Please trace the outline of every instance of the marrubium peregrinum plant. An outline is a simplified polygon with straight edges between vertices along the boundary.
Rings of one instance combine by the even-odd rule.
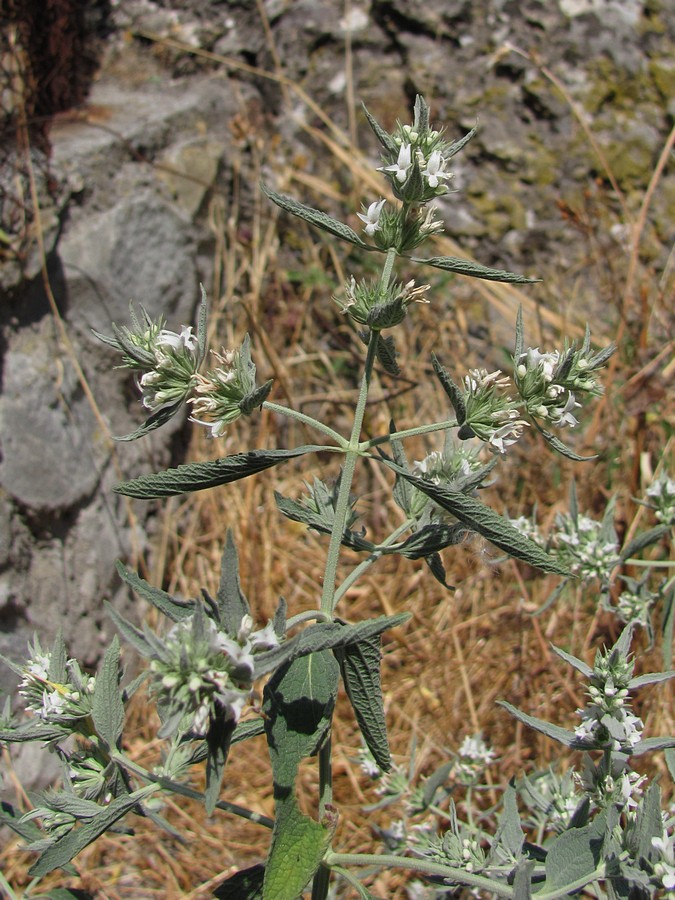
[[[146,500],[222,486],[295,458],[307,461],[307,492],[299,499],[275,495],[280,514],[327,536],[326,568],[316,588],[316,610],[293,615],[282,599],[272,622],[260,623],[241,587],[234,536],[227,534],[216,597],[204,590],[192,601],[175,598],[119,564],[121,579],[162,614],[164,625],[139,628],[109,609],[122,636],[148,661],[144,674],[127,685],[122,675],[118,641],[113,641],[96,676],[84,675],[59,636],[50,651],[35,642],[26,665],[16,667],[29,718],[19,723],[5,706],[0,741],[44,741],[64,762],[63,788],[45,793],[26,816],[6,804],[1,816],[39,855],[31,873],[38,878],[68,863],[80,850],[127,817],[143,816],[172,831],[160,813],[164,793],[201,797],[207,810],[246,818],[272,831],[266,862],[232,876],[218,888],[217,897],[295,900],[308,889],[316,900],[327,897],[331,879],[343,880],[363,898],[372,896],[357,877],[358,867],[401,867],[441,891],[461,886],[479,896],[558,898],[587,889],[595,896],[647,897],[675,891],[672,820],[661,815],[658,785],[648,785],[630,768],[633,756],[675,746],[675,740],[643,737],[643,722],[631,712],[630,693],[645,684],[670,678],[672,672],[633,677],[629,627],[611,650],[599,652],[593,668],[562,650],[555,651],[589,681],[588,702],[574,731],[551,725],[506,705],[515,717],[568,748],[586,753],[575,798],[559,799],[555,816],[548,814],[542,781],[529,783],[525,798],[537,807],[535,836],[530,811],[521,822],[514,786],[506,790],[496,832],[490,833],[476,821],[462,822],[450,799],[441,834],[424,827],[409,841],[404,828],[396,827],[395,853],[340,854],[336,836],[341,814],[332,801],[331,724],[340,684],[349,699],[374,771],[386,773],[399,798],[407,791],[400,769],[392,770],[380,677],[380,646],[383,632],[408,621],[408,612],[353,622],[344,596],[357,578],[387,554],[425,560],[432,576],[447,587],[442,551],[461,552],[464,538],[476,533],[506,554],[550,574],[573,576],[562,557],[550,554],[522,528],[486,505],[479,496],[512,445],[528,431],[540,433],[553,451],[578,459],[559,435],[576,427],[585,396],[601,393],[598,373],[614,348],[592,351],[589,331],[580,345],[527,348],[521,312],[517,312],[512,375],[480,366],[459,372],[441,346],[430,362],[448,400],[439,420],[363,440],[362,423],[375,366],[397,375],[400,366],[393,332],[422,303],[434,303],[427,281],[396,277],[399,261],[480,279],[525,284],[533,279],[453,257],[416,255],[420,246],[443,229],[432,204],[449,190],[451,158],[468,144],[474,131],[453,142],[431,125],[426,101],[417,97],[413,121],[388,132],[365,110],[382,152],[380,170],[393,199],[367,198],[357,215],[363,226],[360,234],[340,220],[262,186],[268,198],[288,213],[382,260],[379,277],[364,279],[354,272],[336,293],[335,302],[352,321],[365,349],[360,385],[349,434],[271,399],[272,381],[258,384],[248,335],[236,347],[206,351],[206,294],[196,323],[174,332],[142,311],[102,340],[119,351],[135,379],[150,417],[126,441],[162,425],[186,403],[192,419],[218,438],[242,416],[254,416],[260,408],[301,421],[316,433],[317,443],[288,448],[258,448],[137,478],[117,487],[119,493]],[[265,733],[270,754],[275,808],[273,821],[224,799],[227,757],[253,736]],[[155,768],[145,768],[125,752],[124,729],[127,702],[142,682],[156,705],[165,752]],[[363,525],[352,489],[357,464],[383,467],[401,516],[387,535],[370,535]],[[435,799],[448,776],[473,791],[492,755],[478,735],[452,755],[457,758],[409,796],[408,817],[439,811]],[[300,763],[317,756],[319,777],[313,816],[301,811],[295,786]],[[404,447],[407,438],[439,433],[439,447],[411,465]],[[205,766],[205,789],[201,793],[189,784],[196,763]],[[339,565],[342,546],[362,556],[349,572]],[[321,471],[316,453],[337,457],[335,470]],[[252,698],[264,678],[262,709]]]

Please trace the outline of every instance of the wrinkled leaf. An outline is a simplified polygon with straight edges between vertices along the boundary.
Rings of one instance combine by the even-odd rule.
[[[86,824],[75,828],[42,853],[39,859],[29,870],[29,874],[34,877],[42,877],[57,868],[61,868],[69,862],[80,852],[140,803],[138,799],[128,795],[114,800],[95,817]]]
[[[388,742],[380,675],[381,645],[381,636],[377,635],[341,648],[336,649],[335,653],[340,665],[343,682],[365,742],[379,768],[387,773],[391,768],[391,760]]]
[[[568,446],[554,434],[543,428],[536,419],[530,419],[536,429],[555,452],[573,461],[579,462],[590,461],[597,459],[597,454],[587,456],[579,455]]]
[[[398,156],[399,147],[389,133],[384,130],[362,102],[362,108],[370,126],[378,139],[386,151],[390,154]]]
[[[528,283],[535,283],[540,280],[536,278],[530,278],[504,270],[496,269],[483,266],[471,260],[454,257],[443,256],[428,258],[411,257],[412,261],[424,264],[444,270],[471,277],[498,282],[523,284]]]
[[[259,653],[254,657],[256,678],[273,671],[283,664],[287,664],[308,654],[348,646],[358,641],[367,640],[391,628],[401,625],[410,618],[410,613],[401,613],[391,616],[382,616],[374,619],[366,620],[354,625],[341,625],[335,622],[323,622],[312,625],[278,647]]]
[[[298,769],[302,760],[317,753],[329,735],[338,687],[339,667],[332,653],[320,651],[281,666],[265,685],[263,711],[274,782],[275,816],[272,843],[266,866],[263,895],[264,900],[296,900],[317,870],[331,836],[330,830],[301,813],[297,805],[295,786]]]
[[[236,724],[234,720],[220,712],[211,719],[206,739],[208,750],[206,760],[206,784],[204,794],[205,808],[207,815],[211,815],[215,809],[219,796],[232,737]]]
[[[557,741],[567,747],[573,747],[578,745],[578,740],[574,732],[532,716],[525,713],[505,701],[496,701],[501,706],[517,719],[535,730]]]
[[[449,546],[459,543],[466,536],[466,529],[460,525],[447,525],[440,523],[432,523],[424,526],[412,534],[402,543],[386,546],[377,546],[377,551],[385,554],[399,554],[409,559],[416,559],[425,558]]]
[[[145,422],[134,431],[124,436],[115,436],[114,440],[121,442],[128,442],[136,440],[146,435],[160,427],[170,420],[178,411],[184,402],[184,398],[176,403],[152,413],[145,421]]]
[[[656,543],[670,531],[669,525],[662,524],[640,533],[621,549],[620,556],[621,560],[623,561],[636,555],[647,547]]]
[[[449,399],[457,417],[458,424],[462,425],[466,418],[466,410],[463,393],[453,380],[446,369],[442,365],[436,355],[432,353],[431,357],[433,369]]]
[[[228,528],[225,548],[222,556],[220,580],[217,597],[220,625],[230,636],[234,637],[238,634],[243,618],[250,613],[250,607],[247,599],[241,590],[238,555],[231,530]]]
[[[190,617],[194,611],[194,601],[179,601],[163,590],[152,586],[134,572],[126,567],[121,561],[116,561],[117,572],[125,583],[138,595],[149,602],[162,613],[174,622],[177,622]]]
[[[301,813],[296,805],[286,804],[277,816],[271,850],[265,867],[262,900],[297,900],[318,869],[331,837],[331,832],[319,823]]]
[[[92,718],[98,734],[106,743],[108,749],[112,751],[118,747],[123,728],[125,713],[119,682],[120,678],[120,651],[118,638],[116,634],[105,656],[95,680],[95,686],[92,709]]]
[[[153,499],[206,489],[240,480],[293,458],[325,449],[317,445],[309,445],[286,450],[254,450],[207,462],[185,464],[157,473],[150,474],[122,483],[114,488],[114,492],[139,499]]]
[[[536,543],[523,535],[510,522],[476,499],[452,488],[412,475],[394,464],[389,458],[380,453],[381,460],[391,469],[399,474],[449,512],[464,525],[479,534],[509,555],[543,571],[564,575],[568,574],[567,570],[556,560],[551,557]]]
[[[384,337],[379,334],[376,349],[376,357],[383,369],[391,376],[396,377],[401,374],[401,370],[398,364],[397,359],[399,355],[395,347],[393,336]]]
[[[365,249],[372,249],[358,235],[354,230],[342,222],[320,211],[306,205],[290,197],[278,194],[262,184],[261,187],[266,196],[282,209],[316,227],[327,232],[340,239]]]
[[[546,890],[549,892],[557,888],[561,889],[561,896],[566,896],[562,892],[565,887],[573,883],[580,889],[579,882],[585,878],[590,882],[597,877],[596,871],[600,862],[605,826],[605,813],[600,813],[591,823],[580,828],[569,829],[556,837],[548,849],[545,866],[546,872]]]

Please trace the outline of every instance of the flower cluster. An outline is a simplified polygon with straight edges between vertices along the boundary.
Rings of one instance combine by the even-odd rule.
[[[408,306],[413,302],[429,303],[425,296],[430,284],[416,286],[413,280],[405,284],[393,284],[385,287],[379,282],[358,282],[352,277],[345,287],[346,300],[335,297],[335,301],[341,308],[341,312],[349,315],[352,320],[373,330],[378,331],[396,326],[405,318]]]
[[[250,415],[253,410],[262,405],[272,388],[272,380],[258,388],[256,384],[256,368],[251,359],[249,335],[246,335],[240,348],[221,352],[211,351],[219,364],[205,375],[199,374],[195,376],[194,396],[188,401],[192,406],[192,415],[189,420],[208,428],[212,437],[217,438],[222,436],[227,426],[242,415]]]
[[[433,129],[429,123],[429,109],[422,98],[418,97],[415,104],[413,125],[399,124],[392,135],[379,135],[385,148],[382,165],[379,170],[386,175],[396,196],[403,201],[411,203],[423,203],[448,192],[447,182],[454,176],[446,170],[448,162],[473,135],[474,131],[459,141],[453,142],[446,141],[442,130]]]
[[[145,309],[141,308],[139,316],[130,305],[131,327],[112,325],[114,337],[110,337],[94,332],[99,339],[122,353],[122,367],[131,369],[135,373],[136,383],[142,395],[142,404],[153,414],[178,407],[187,397],[193,385],[203,354],[200,338],[194,334],[191,326],[183,326],[178,333],[165,328],[164,318],[153,321]]]
[[[458,822],[454,815],[451,821],[451,827],[442,837],[421,829],[412,832],[408,841],[410,851],[438,863],[461,869],[469,873],[481,873],[485,868],[487,863],[486,854],[474,832],[463,823]]]
[[[656,519],[660,522],[666,525],[675,525],[675,479],[669,477],[665,471],[662,471],[658,478],[654,479],[645,492],[647,503],[654,511]]]
[[[85,718],[91,714],[96,678],[82,672],[75,659],[67,659],[64,663],[54,659],[52,652],[43,651],[36,637],[33,647],[29,647],[30,656],[22,670],[19,691],[26,702],[26,709],[35,714],[43,721],[54,724],[69,724]]]
[[[546,542],[540,531],[534,518],[529,518],[525,516],[519,516],[514,518],[510,517],[509,520],[512,526],[518,530],[523,535],[543,547]]]
[[[520,416],[519,408],[503,389],[510,384],[509,378],[502,376],[500,369],[488,374],[486,369],[471,369],[464,379],[463,394],[464,417],[458,434],[461,439],[466,439],[474,436],[487,443],[491,450],[501,453],[518,440],[526,423]]]
[[[535,418],[544,419],[559,427],[573,427],[579,423],[571,411],[580,406],[576,400],[575,395],[556,379],[560,364],[560,354],[556,351],[541,353],[538,348],[529,348],[516,362],[514,377],[517,389],[525,402],[525,407],[528,413]]]
[[[163,643],[158,643],[150,665],[151,688],[158,698],[158,704],[164,713],[161,735],[165,737],[178,731],[200,737],[207,735],[211,719],[218,715],[234,722],[238,720],[251,692],[254,670],[254,655],[256,651],[277,646],[279,642],[271,624],[254,634],[251,616],[244,616],[238,634],[233,636],[225,633],[198,607],[191,620],[184,620],[174,625]]]
[[[559,513],[556,518],[557,531],[553,539],[553,544],[558,557],[569,570],[585,582],[597,579],[604,585],[609,581],[611,573],[619,560],[618,541],[608,516],[601,523],[585,515],[574,516]]]
[[[485,770],[495,760],[495,752],[489,748],[480,735],[465,737],[459,748],[453,772],[458,782],[466,787],[478,783]]]
[[[616,600],[616,605],[606,605],[624,624],[635,624],[651,630],[651,612],[659,597],[659,593],[649,589],[646,578],[638,580],[625,576],[620,576],[626,585]]]
[[[577,711],[583,721],[575,729],[576,735],[583,745],[591,748],[605,748],[629,754],[642,738],[643,722],[630,712],[627,703],[634,662],[616,646],[610,650],[598,652],[590,679],[590,685],[587,692],[591,702],[583,709]]]
[[[646,777],[628,768],[625,758],[618,756],[603,756],[599,763],[595,764],[587,754],[584,758],[584,770],[578,777],[579,783],[591,801],[597,808],[602,809],[613,806],[620,810],[633,811],[638,807]]]
[[[660,886],[667,892],[664,896],[670,900],[675,900],[675,835],[664,827],[662,837],[653,837],[651,843],[659,855],[657,860],[653,864],[653,875],[658,881]]]
[[[577,394],[584,393],[598,396],[604,391],[594,374],[605,364],[616,348],[612,344],[595,354],[590,348],[590,333],[587,328],[582,346],[578,348],[573,346],[558,350],[543,352],[536,348],[530,348],[514,355],[514,378],[518,391],[524,402],[528,415],[559,427],[573,427],[579,423],[572,411],[581,406],[577,399]]]
[[[519,792],[526,804],[533,814],[531,823],[534,828],[543,829],[551,827],[558,833],[569,827],[570,822],[582,799],[577,787],[574,770],[570,770],[559,776],[550,769],[523,779]]]
[[[163,329],[158,332],[154,347],[154,367],[143,374],[138,380],[143,399],[143,405],[152,413],[181,403],[187,396],[192,386],[200,360],[199,343],[190,326],[184,326],[179,333]]]

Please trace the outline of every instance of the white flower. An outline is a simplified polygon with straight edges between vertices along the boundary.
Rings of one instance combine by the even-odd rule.
[[[279,646],[279,639],[274,628],[274,624],[270,621],[264,628],[250,635],[250,644],[252,650],[263,649],[270,649]]]
[[[63,713],[67,705],[67,701],[65,696],[56,690],[50,692],[44,691],[42,697],[42,707],[38,714],[44,721],[48,721],[52,717],[58,717]]]
[[[571,411],[575,408],[581,405],[575,401],[575,395],[571,392],[569,392],[567,400],[563,407],[551,407],[549,410],[549,415],[554,423],[559,426],[566,426],[573,427],[577,425],[578,421]]]
[[[422,173],[423,176],[427,177],[428,183],[431,188],[435,188],[439,185],[439,180],[446,180],[452,177],[449,173],[444,172],[445,161],[442,156],[440,150],[434,150],[431,154],[427,163],[427,167]]]
[[[411,145],[403,143],[400,148],[397,163],[383,168],[382,171],[394,173],[396,179],[401,183],[405,182],[408,175],[408,170],[411,165]]]
[[[435,218],[435,208],[429,205],[426,210],[425,217],[420,226],[420,234],[427,236],[442,232],[444,229],[443,223]]]
[[[196,336],[192,334],[192,326],[182,326],[181,330],[179,334],[169,330],[164,329],[160,331],[156,341],[157,346],[166,346],[177,351],[184,349],[191,353],[195,352],[198,348],[198,341]]]
[[[496,429],[495,430],[489,440],[489,446],[498,452],[504,454],[507,448],[518,441],[522,434],[523,428],[527,423],[523,421],[512,421]]]
[[[371,236],[380,229],[379,220],[382,209],[386,201],[384,198],[380,200],[372,203],[368,206],[366,213],[357,213],[357,215],[365,224],[365,233]]]

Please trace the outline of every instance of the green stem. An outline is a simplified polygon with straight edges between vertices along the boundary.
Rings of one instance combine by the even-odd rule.
[[[350,439],[340,480],[340,487],[336,502],[334,520],[327,556],[320,610],[332,616],[335,605],[335,586],[340,548],[349,509],[349,499],[356,463],[359,456],[359,438],[361,431],[379,336],[377,332],[371,331],[365,365]]]
[[[307,610],[293,616],[286,621],[286,629],[287,631],[295,627],[308,621],[331,622],[333,618],[318,610]]]
[[[0,887],[8,899],[9,900],[19,900],[16,894],[13,890],[1,871],[0,872]]]
[[[372,552],[369,556],[353,569],[336,590],[334,598],[335,606],[354,583],[361,577],[363,573],[383,555],[383,550],[380,549],[388,546],[394,543],[414,524],[415,520],[411,518],[407,520],[403,523],[382,542],[377,549]]]
[[[348,443],[343,436],[328,426],[312,417],[291,408],[287,407],[268,401],[264,401],[262,405],[263,408],[287,417],[292,418],[320,432],[334,440],[338,446],[336,447],[326,447],[325,450],[342,451],[347,449]]]
[[[185,797],[203,802],[204,794],[181,783],[174,781],[168,777],[155,775],[130,759],[124,753],[116,752],[111,755],[111,759],[124,767],[139,777],[162,789]],[[260,825],[267,828],[273,828],[274,820],[239,805],[220,800],[215,804],[217,808]]]
[[[457,868],[432,862],[425,859],[416,859],[394,855],[362,854],[341,854],[329,850],[324,859],[325,864],[329,866],[338,866],[342,868],[352,866],[376,866],[385,868],[400,868],[418,872],[423,874],[439,876],[449,880],[456,884],[462,884],[491,892],[502,897],[511,898],[515,896],[513,888],[488,877],[470,873],[461,868]],[[566,895],[563,893],[557,893],[558,898]],[[542,896],[537,893],[537,900]]]
[[[391,442],[393,440],[401,440],[406,438],[450,429],[458,426],[457,419],[452,419],[428,425],[418,426],[367,440],[358,445],[360,450],[366,450],[379,445]]]
[[[384,288],[388,287],[393,272],[393,268],[397,253],[396,249],[390,248],[387,253],[380,281],[380,286]]]

